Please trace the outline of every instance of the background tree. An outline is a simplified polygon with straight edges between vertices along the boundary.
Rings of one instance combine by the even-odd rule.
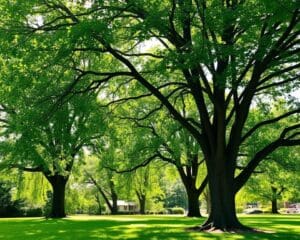
[[[172,120],[169,115],[154,104],[151,100],[145,99],[141,102],[132,102],[133,99],[123,99],[124,103],[120,106],[114,106],[114,113],[117,119],[121,119],[121,121],[117,121],[117,125],[126,125],[128,129],[122,127],[117,134],[120,136],[125,136],[123,132],[130,133],[127,137],[130,146],[124,147],[125,143],[122,144],[122,148],[127,150],[128,159],[128,163],[126,167],[128,171],[135,170],[139,167],[143,167],[156,160],[175,166],[177,171],[186,190],[188,198],[188,207],[187,216],[192,217],[201,217],[199,206],[199,197],[207,183],[206,170],[204,164],[203,156],[195,139],[177,123]],[[125,165],[122,158],[118,168],[119,170],[121,165]],[[109,106],[116,101],[111,100]],[[188,111],[186,107],[184,111]]]
[[[156,199],[160,201],[165,194],[161,186],[162,182],[161,177],[163,175],[161,169],[161,164],[157,163],[151,163],[144,167],[138,169],[131,173],[131,177],[132,185],[139,203],[139,210],[140,214],[145,214],[147,209],[151,211],[151,209],[147,205],[151,205],[151,201]]]
[[[50,183],[53,190],[53,199],[50,217],[65,217],[65,187],[71,173],[72,168],[75,161],[79,161],[84,146],[88,145],[96,138],[100,137],[104,130],[104,119],[100,111],[94,111],[97,107],[94,96],[84,96],[84,97],[73,99],[54,112],[50,119],[44,119],[41,123],[41,117],[45,112],[32,106],[15,108],[17,113],[8,115],[6,119],[9,123],[9,127],[2,135],[7,137],[6,141],[2,142],[2,153],[3,157],[2,164],[10,168],[17,168],[24,171],[33,172],[41,172]]]
[[[187,195],[184,187],[180,179],[178,178],[174,179],[173,179],[170,181],[165,180],[164,192],[165,192],[164,206],[167,208],[182,207],[180,208],[187,209]]]
[[[296,147],[294,151],[290,151],[289,149],[285,149],[274,153],[275,154],[270,155],[268,159],[265,163],[261,165],[259,169],[261,173],[255,175],[250,179],[248,184],[246,185],[246,189],[249,195],[251,195],[253,200],[260,201],[266,201],[270,203],[271,207],[271,213],[275,214],[279,214],[278,201],[285,199],[285,195],[290,195],[293,190],[295,185],[299,180],[297,175],[299,163],[299,154],[296,152],[299,151]]]
[[[271,204],[271,213],[278,213],[278,200],[282,199],[284,193],[289,191],[290,186],[292,186],[296,180],[296,175],[298,163],[298,155],[297,153],[299,146],[292,149],[288,148],[283,148],[273,152],[265,160],[257,169],[257,173],[249,180],[248,189],[249,194],[257,201],[259,200],[268,200]],[[247,158],[251,158],[256,153],[258,146],[265,146],[273,138],[274,134],[280,134],[280,129],[286,124],[285,120],[275,123],[270,126],[266,126],[258,133],[253,135],[256,136],[249,140],[248,145],[244,146],[244,154],[241,154],[238,167],[242,169]],[[286,110],[286,103],[283,99],[272,106],[265,104],[261,104],[260,108],[252,109],[254,113],[248,120],[249,128],[254,127],[250,124],[263,120],[265,114],[275,117],[277,115],[283,114]],[[299,117],[289,118],[289,124],[297,124]]]

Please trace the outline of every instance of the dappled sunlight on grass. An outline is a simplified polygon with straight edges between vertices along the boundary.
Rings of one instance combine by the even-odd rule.
[[[241,240],[269,240],[273,239],[292,240],[300,239],[300,215],[241,215],[240,218],[245,225],[264,230],[274,232],[272,233],[256,233],[234,234],[224,233],[220,234],[216,233],[206,233],[192,232],[185,230],[189,227],[201,224],[205,219],[193,219],[180,216],[84,216],[71,216],[67,218],[58,220],[54,219],[33,218],[13,219],[0,219],[0,239],[7,240],[17,239],[28,240],[50,240],[54,239],[65,240],[82,240],[89,239],[93,240],[100,239],[114,240],[119,239],[142,239],[160,240],[164,239],[168,240],[185,239],[205,240],[209,239],[218,240],[228,239]]]

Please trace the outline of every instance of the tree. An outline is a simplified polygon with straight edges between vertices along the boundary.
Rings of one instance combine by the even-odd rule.
[[[85,164],[84,173],[86,176],[88,182],[92,183],[99,193],[104,200],[105,203],[112,215],[118,214],[118,201],[120,197],[126,188],[126,181],[124,181],[124,178],[110,169],[105,167],[107,161],[113,165],[116,159],[120,153],[113,146],[117,145],[117,141],[114,145],[113,143],[116,139],[113,138],[114,129],[110,127],[110,130],[103,139],[99,139],[93,143],[90,147],[90,153],[85,159]]]
[[[157,164],[151,163],[158,157],[152,150],[157,148],[157,139],[151,139],[144,128],[138,128],[137,131],[133,130],[132,124],[124,124],[123,114],[120,115],[120,109],[114,108],[110,117],[109,132],[106,134],[103,145],[102,140],[96,142],[91,149],[92,156],[88,159],[86,164],[87,174],[90,179],[102,195],[110,210],[117,209],[117,200],[119,196],[124,197],[128,200],[137,198],[140,206],[139,210],[141,214],[145,214],[146,210],[146,204],[149,204],[151,198],[161,195],[161,190],[159,182],[160,175],[159,170],[161,164]],[[114,214],[117,212],[110,211]],[[98,164],[96,168],[94,164]],[[96,173],[93,169],[97,169]]]
[[[129,178],[131,178],[130,183],[134,190],[138,200],[139,204],[139,210],[140,214],[145,214],[147,209],[151,210],[148,205],[151,205],[151,201],[159,200],[163,195],[163,191],[161,186],[162,182],[161,178],[162,174],[161,168],[161,164],[157,163],[151,163],[144,167],[138,169],[133,172]]]
[[[257,169],[254,173],[256,173],[249,181],[246,188],[249,195],[257,201],[262,199],[271,202],[271,212],[275,214],[278,213],[278,200],[282,199],[283,195],[293,189],[293,186],[297,180],[296,174],[298,170],[297,166],[299,165],[299,157],[297,153],[299,147],[298,146],[292,149],[282,148],[283,149],[278,149],[268,156]],[[283,121],[264,128],[258,133],[248,142],[248,146],[243,146],[243,153],[239,159],[239,167],[244,165],[247,158],[252,158],[256,153],[258,146],[264,146],[273,138],[274,134],[280,134],[280,130],[286,123]],[[279,101],[271,107],[261,105],[261,108],[252,109],[253,113],[249,119],[248,123],[250,128],[253,127],[253,123],[263,120],[266,113],[271,117],[282,114],[286,111],[285,101]],[[299,122],[298,118],[289,118],[290,124]]]
[[[76,68],[85,75],[80,80],[94,75],[95,79],[92,85],[82,90],[93,89],[112,79],[120,80],[123,75],[128,89],[137,82],[147,90],[144,94],[155,96],[170,113],[197,141],[203,154],[207,168],[211,202],[211,211],[207,221],[200,230],[217,229],[233,231],[246,229],[237,218],[235,210],[235,195],[247,181],[257,166],[270,154],[278,148],[299,145],[299,124],[287,125],[281,129],[281,134],[275,136],[265,145],[260,148],[240,173],[236,175],[238,157],[242,145],[246,144],[253,134],[262,128],[294,115],[299,115],[299,106],[294,105],[286,112],[273,118],[266,118],[258,123],[251,129],[245,128],[252,104],[274,100],[281,94],[293,101],[288,95],[292,89],[299,88],[299,8],[299,2],[287,0],[272,2],[266,0],[260,1],[233,0],[229,1],[206,0],[168,1],[134,1],[125,1],[82,1],[70,4],[66,1],[39,1],[4,3],[5,9],[14,16],[11,22],[4,21],[4,30],[9,28],[13,41],[19,44],[27,37],[24,33],[31,33],[26,44],[42,54],[43,45],[35,42],[43,39],[46,47],[58,48],[69,56],[78,51],[88,54],[90,59],[98,58],[101,63],[104,59],[109,62],[100,70],[97,65],[87,71]],[[193,108],[197,111],[197,116],[183,117],[181,106],[175,103],[178,95],[191,99]],[[66,91],[71,94],[79,87],[75,79]],[[158,47],[151,49],[141,49],[142,45],[149,42]],[[4,13],[4,20],[8,18]],[[42,20],[36,21],[39,16]]]
[[[94,140],[102,136],[104,129],[104,117],[100,111],[95,111],[97,105],[95,97],[94,95],[74,98],[53,113],[50,119],[44,120],[41,124],[39,116],[45,113],[42,109],[29,106],[20,108],[14,107],[14,113],[6,116],[6,120],[8,125],[3,135],[7,139],[2,142],[2,164],[8,168],[17,168],[23,171],[32,172],[41,172],[51,185],[53,192],[51,213],[48,216],[55,218],[65,217],[65,188],[73,167],[74,162],[78,162],[83,150],[83,147],[89,145]],[[19,101],[22,101],[21,96]]]
[[[135,192],[139,202],[139,210],[140,214],[145,214],[146,212],[146,200],[148,196],[147,195],[147,190],[149,190],[150,181],[149,176],[150,175],[149,168],[149,164],[147,167],[138,169],[134,175],[134,186]]]
[[[188,207],[187,216],[192,217],[201,217],[199,205],[199,197],[207,184],[206,169],[205,169],[203,156],[195,139],[177,123],[170,119],[170,115],[164,111],[157,109],[155,104],[151,101],[144,100],[143,102],[133,103],[129,102],[120,106],[114,107],[114,112],[113,116],[120,121],[115,120],[115,126],[126,125],[127,127],[123,127],[118,131],[117,135],[126,139],[122,145],[121,149],[126,149],[128,162],[126,168],[122,171],[120,165],[124,165],[124,158],[117,164],[113,164],[119,166],[116,172],[127,172],[135,170],[140,167],[144,167],[154,161],[160,160],[163,163],[167,163],[175,166],[181,180],[186,190],[188,198]],[[133,146],[127,146],[126,143],[128,143]]]
[[[285,149],[276,152],[269,156],[268,160],[263,164],[259,168],[260,173],[254,175],[249,181],[246,186],[246,190],[251,197],[257,201],[261,200],[268,201],[271,205],[271,213],[275,214],[279,213],[278,205],[278,201],[284,198],[285,195],[291,195],[291,193],[297,189],[297,183],[299,180],[297,175],[299,163],[299,154],[296,152],[300,150],[298,146],[294,151],[292,151]]]
[[[165,193],[164,206],[167,208],[180,207],[186,209],[187,207],[187,195],[184,187],[180,179],[178,178],[176,179],[172,179],[172,181],[165,181],[165,184],[163,188]]]
[[[94,185],[101,195],[110,211],[112,215],[118,214],[118,204],[117,206],[118,199],[118,195],[115,188],[115,184],[113,178],[113,172],[108,170],[106,170],[106,172],[107,176],[103,175],[104,171],[102,171],[102,173],[101,178],[105,180],[106,182],[108,179],[108,188],[110,189],[104,189],[100,184],[90,173],[86,172],[86,173],[92,184],[94,184]],[[102,182],[104,181],[101,181],[102,185],[103,184]]]

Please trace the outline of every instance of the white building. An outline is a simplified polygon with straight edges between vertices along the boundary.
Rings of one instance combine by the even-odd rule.
[[[134,202],[122,200],[117,200],[118,213],[119,212],[137,213],[139,210],[138,205]],[[112,204],[112,202],[110,199],[110,203]]]

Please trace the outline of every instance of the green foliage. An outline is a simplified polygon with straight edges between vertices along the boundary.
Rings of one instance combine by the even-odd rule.
[[[183,184],[179,181],[178,177],[177,179],[175,179],[171,182],[167,182],[169,181],[165,180],[164,192],[165,190],[164,207],[170,209],[168,208],[180,207],[186,209],[187,207],[187,200],[186,189],[185,191]]]
[[[185,210],[183,208],[179,207],[175,207],[168,209],[168,210],[170,214],[185,214]]]
[[[51,191],[47,191],[46,196],[47,194],[47,196],[46,202],[43,209],[43,216],[47,217],[46,218],[50,217],[52,205],[53,193]]]
[[[12,200],[11,192],[12,188],[7,182],[2,182],[1,180],[0,185],[0,217],[16,217],[24,215],[21,209],[23,205],[23,201],[21,200]]]

